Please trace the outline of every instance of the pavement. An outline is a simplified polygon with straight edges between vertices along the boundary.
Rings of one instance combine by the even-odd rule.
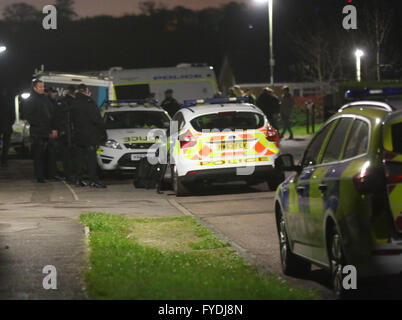
[[[71,187],[61,182],[38,184],[33,181],[32,162],[28,160],[12,160],[8,169],[0,168],[0,300],[81,300],[87,298],[84,283],[84,276],[89,266],[86,239],[83,225],[78,220],[80,214],[87,212],[103,212],[121,214],[132,217],[155,217],[178,216],[183,214],[161,196],[150,190],[134,190],[130,180],[118,180],[108,181],[108,190]],[[44,267],[49,265],[57,268],[57,290],[44,290],[43,281],[47,274],[43,274]]]
[[[273,209],[274,193],[269,191],[265,184],[251,187],[241,183],[234,183],[208,186],[202,193],[187,198],[176,198],[170,190],[159,196],[154,190],[133,189],[131,179],[112,179],[106,180],[109,189],[104,190],[72,187],[62,182],[55,182],[39,185],[33,180],[32,161],[12,159],[9,168],[0,170],[0,300],[8,299],[13,300],[76,300],[87,299],[84,283],[84,276],[89,267],[85,231],[78,219],[81,214],[87,212],[102,212],[120,214],[130,217],[169,217],[185,215],[192,215],[216,232],[220,237],[229,240],[236,250],[263,272],[273,272],[281,275],[277,235],[275,227]],[[325,276],[317,270],[312,272],[311,279],[288,279],[299,287],[315,289],[325,298],[331,299],[331,294],[325,282]],[[297,162],[310,140],[302,137],[295,141],[281,141],[282,153],[293,153]],[[43,285],[44,274],[43,268],[49,265],[56,267],[57,273],[57,290],[44,290]]]

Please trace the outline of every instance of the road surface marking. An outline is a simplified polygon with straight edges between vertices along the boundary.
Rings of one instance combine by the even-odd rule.
[[[64,181],[63,182],[68,189],[69,189],[73,196],[75,201],[79,201],[79,197],[78,196],[75,192],[71,187],[71,186]]]

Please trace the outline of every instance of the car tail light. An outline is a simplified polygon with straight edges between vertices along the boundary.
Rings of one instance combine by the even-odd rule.
[[[188,175],[186,176],[193,175],[197,174],[197,171],[190,171],[189,172],[188,171],[186,175]]]
[[[384,168],[382,167],[370,167],[370,163],[368,160],[363,166],[361,172],[353,177],[353,182],[357,190],[362,193],[374,193],[384,191],[386,182]]]
[[[181,148],[190,148],[196,145],[197,141],[196,139],[189,130],[187,132],[179,137],[180,144]]]
[[[279,140],[279,134],[277,130],[271,126],[270,125],[267,129],[267,132],[266,137],[268,141],[274,142],[278,142]]]
[[[402,215],[399,215],[396,219],[395,223],[396,227],[399,232],[402,232]]]
[[[392,249],[388,250],[384,249],[385,250],[376,250],[372,252],[373,255],[378,256],[385,256],[398,255],[402,254],[402,250],[398,249]]]

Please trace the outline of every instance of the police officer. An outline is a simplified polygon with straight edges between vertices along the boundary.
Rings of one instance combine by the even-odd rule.
[[[24,105],[24,113],[26,118],[30,125],[30,134],[32,141],[32,145],[34,160],[34,166],[35,176],[38,183],[45,183],[45,172],[46,150],[49,140],[57,138],[57,131],[53,126],[51,111],[52,107],[51,103],[45,94],[44,82],[37,80],[33,81],[31,96]]]
[[[1,157],[1,167],[8,167],[8,154],[10,143],[12,131],[12,127],[15,121],[15,111],[12,104],[8,99],[7,93],[5,89],[3,89],[0,94],[0,138],[2,138],[3,142],[2,152]]]
[[[97,172],[97,150],[99,145],[104,142],[107,138],[105,127],[98,108],[95,102],[89,97],[90,93],[86,85],[81,84],[78,88],[74,103],[72,105],[73,135],[73,140],[76,147],[76,157],[78,166],[76,186],[88,186],[96,188],[107,188],[104,184],[100,182]],[[90,181],[85,181],[84,178],[86,172]]]
[[[47,151],[46,160],[47,162],[46,179],[56,181],[61,179],[61,177],[57,175],[57,167],[56,163],[57,159],[57,139],[50,138],[47,147]],[[52,126],[58,130],[55,122],[57,113],[56,114],[57,103],[58,91],[51,87],[45,90],[45,93],[49,99],[51,107],[50,111],[52,120]]]
[[[270,123],[275,129],[279,129],[277,122],[277,116],[279,115],[280,109],[280,101],[271,88],[267,87],[263,91],[257,100],[256,104],[264,113],[267,117]]]
[[[75,92],[76,90],[74,86],[69,86],[65,92],[63,97],[57,102],[55,114],[55,123],[59,134],[58,135],[57,144],[61,154],[63,166],[63,173],[67,183],[71,184],[75,183],[73,178],[75,170],[73,163],[73,155],[72,132],[72,116],[71,112],[72,108],[75,98]]]
[[[165,100],[161,103],[161,107],[166,111],[167,111],[170,116],[172,117],[176,114],[179,109],[180,104],[178,102],[173,96],[173,90],[171,89],[169,89],[165,91]]]

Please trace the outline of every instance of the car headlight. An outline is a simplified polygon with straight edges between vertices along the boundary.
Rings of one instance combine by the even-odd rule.
[[[107,140],[105,144],[104,145],[105,147],[115,149],[120,149],[120,150],[122,149],[121,144],[114,140]]]

